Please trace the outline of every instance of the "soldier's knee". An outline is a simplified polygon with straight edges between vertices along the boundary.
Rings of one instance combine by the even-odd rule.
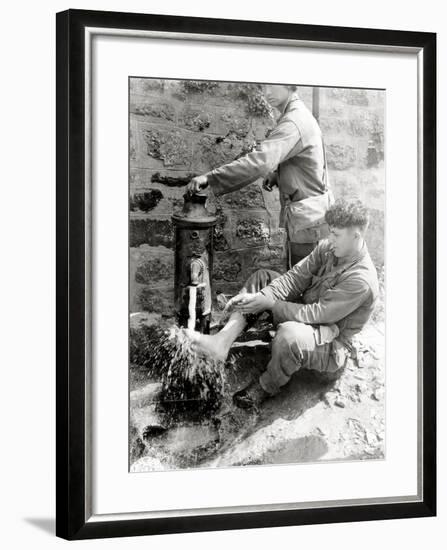
[[[301,343],[305,343],[309,337],[308,333],[309,329],[308,325],[302,323],[291,321],[287,321],[282,323],[278,326],[276,337],[283,342],[287,342],[289,345],[294,344],[299,346]]]
[[[269,279],[269,271],[268,269],[260,268],[261,269],[257,269],[253,274],[253,276],[256,280],[260,281],[264,281]]]
[[[259,269],[252,273],[244,285],[244,289],[249,292],[257,292],[269,284],[269,283],[280,275],[279,273],[272,270],[266,269]]]
[[[272,343],[272,355],[277,361],[279,366],[285,373],[289,375],[296,370],[303,362],[305,351],[305,346],[301,347],[301,340],[300,336],[303,330],[301,323],[289,321],[280,324],[277,331],[274,339]]]

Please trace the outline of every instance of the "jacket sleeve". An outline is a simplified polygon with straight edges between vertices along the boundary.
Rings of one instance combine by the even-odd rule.
[[[321,261],[322,243],[320,242],[307,257],[304,258],[296,264],[288,271],[283,275],[275,279],[260,291],[265,295],[277,300],[296,300],[308,287],[313,277],[318,271],[321,265]]]
[[[210,187],[216,195],[220,195],[235,191],[255,181],[261,177],[265,177],[269,173],[276,169],[279,163],[283,161],[300,140],[300,134],[296,124],[286,119],[285,121],[279,122],[267,138],[260,143],[259,150],[255,150],[234,161],[216,168],[205,174],[207,176]]]
[[[338,322],[345,317],[354,311],[363,304],[370,292],[369,286],[365,280],[356,276],[348,276],[336,286],[327,290],[320,298],[317,302],[310,304],[300,304],[283,301],[276,302],[273,308],[273,315],[276,322],[295,321],[307,324],[329,324]]]

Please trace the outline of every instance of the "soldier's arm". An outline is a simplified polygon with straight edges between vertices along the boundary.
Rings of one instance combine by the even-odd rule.
[[[273,280],[270,284],[263,288],[260,292],[274,299],[283,301],[288,300],[296,300],[308,287],[311,282],[313,276],[317,273],[321,263],[321,255],[323,251],[323,241],[317,245],[309,255],[304,258],[283,275]]]
[[[234,161],[212,170],[205,174],[208,183],[215,194],[220,195],[237,190],[253,182],[262,177],[266,176],[277,168],[278,164],[283,161],[300,140],[300,134],[296,125],[293,122],[285,120],[277,125],[266,139],[261,142],[259,146],[259,150],[255,150]]]
[[[276,322],[293,321],[301,322],[307,324],[327,324],[336,323],[354,311],[363,304],[371,291],[369,286],[366,281],[357,276],[349,276],[333,288],[327,290],[320,298],[317,302],[310,304],[297,304],[286,301],[276,302],[273,308],[273,314]]]

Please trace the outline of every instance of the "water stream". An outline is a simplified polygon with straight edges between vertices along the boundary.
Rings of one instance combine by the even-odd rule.
[[[188,287],[189,289],[189,304],[188,308],[189,316],[187,326],[188,329],[194,330],[196,322],[196,303],[197,291],[197,287],[192,285]]]

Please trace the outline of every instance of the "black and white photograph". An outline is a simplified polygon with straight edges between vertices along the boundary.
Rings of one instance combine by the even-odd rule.
[[[284,0],[164,2],[51,0],[4,4],[2,34],[2,238],[2,444],[2,549],[59,550],[73,541],[78,549],[257,550],[308,548],[318,550],[441,549],[447,536],[447,375],[442,364],[442,338],[446,332],[447,276],[446,156],[447,134],[447,89],[447,29],[442,4],[348,0],[295,3]]]
[[[57,375],[56,384],[57,536],[78,539],[250,529],[434,516],[436,512],[436,272],[436,65],[436,37],[433,33],[261,21],[82,10],[68,10],[57,14]]]
[[[136,75],[129,78],[129,469],[131,473],[206,468],[222,468],[344,461],[378,461],[386,459],[385,360],[386,247],[385,205],[386,178],[385,89],[314,86],[310,83],[270,83],[150,78]]]

